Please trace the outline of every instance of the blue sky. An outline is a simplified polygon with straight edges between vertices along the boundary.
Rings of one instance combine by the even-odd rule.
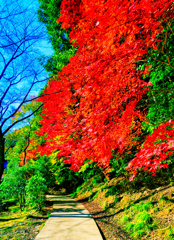
[[[41,52],[47,56],[51,56],[53,52],[53,50],[51,44],[50,45],[49,41],[45,41],[47,40],[43,41],[42,46],[39,48]],[[31,0],[30,1],[34,3],[32,4],[31,5],[31,9],[33,8],[34,11],[37,11],[39,7],[39,3],[38,0]],[[29,1],[28,0],[24,0],[24,1],[27,5]],[[45,29],[46,31],[46,28]]]
[[[39,45],[37,45],[37,49],[41,54],[42,55],[48,57],[52,55],[53,54],[53,50],[51,44],[48,39],[49,39],[49,35],[47,35],[45,39],[45,40],[39,42]],[[39,7],[39,1],[37,0],[23,0],[22,3],[27,6],[30,6],[31,12],[37,12],[37,11]],[[33,88],[32,92],[31,90],[31,95],[33,96],[37,96],[42,88],[44,87],[45,83],[40,83],[42,84],[37,84],[37,86]],[[48,76],[47,72],[45,71],[43,74],[43,78],[47,78]],[[43,27],[45,27],[45,31],[47,34],[47,31],[45,26],[43,23]]]
[[[0,27],[0,76],[1,74],[0,83],[0,99],[2,100],[0,108],[0,117],[3,116],[1,123],[5,117],[6,118],[11,115],[14,110],[20,103],[29,89],[34,78],[36,72],[38,73],[42,69],[43,69],[42,73],[36,76],[38,81],[46,79],[49,77],[47,72],[41,67],[37,58],[43,55],[48,57],[52,55],[53,51],[51,45],[48,40],[49,36],[47,35],[46,29],[44,25],[40,26],[39,20],[37,22],[37,17],[36,13],[39,6],[38,0],[1,0],[0,9],[1,16]],[[29,95],[29,97],[33,96],[37,96],[41,89],[45,87],[46,81],[35,85]],[[24,54],[20,55],[19,53],[22,52],[30,40],[24,41],[25,36],[31,38],[34,43],[31,48],[26,48],[30,50],[25,50]],[[18,54],[21,57],[14,58],[16,59],[12,61],[8,61],[15,55],[13,54]],[[39,34],[39,38],[32,38],[37,37],[38,33],[44,33],[45,32],[46,34],[42,36],[42,40],[40,40],[40,36]],[[24,6],[28,8],[27,12],[20,13]],[[15,53],[19,46],[20,44],[22,47],[17,53]],[[34,39],[39,39],[39,42],[35,41]],[[23,69],[28,69],[24,73]],[[31,73],[33,74],[31,78]],[[10,62],[10,64],[6,63]]]

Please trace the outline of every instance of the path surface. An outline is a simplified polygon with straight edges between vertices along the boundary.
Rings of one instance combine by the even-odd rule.
[[[49,218],[44,226],[34,240],[103,240],[103,239],[95,222],[89,213],[87,209],[80,203],[70,198],[65,196],[55,195],[48,195],[47,197],[51,199],[55,203],[53,206],[53,210]]]

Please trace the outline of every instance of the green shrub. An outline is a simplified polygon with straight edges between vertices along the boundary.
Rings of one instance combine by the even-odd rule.
[[[96,186],[103,181],[102,176],[99,174],[95,176],[92,178],[92,183],[94,187]]]
[[[111,186],[108,190],[105,195],[105,197],[116,195],[118,190],[119,190],[120,186],[121,185],[118,184]]]
[[[153,208],[152,202],[150,201],[146,202],[144,202],[137,204],[135,204],[126,210],[124,215],[120,218],[120,222],[123,226],[124,229],[130,233],[134,240],[135,239],[139,239],[149,231],[156,227],[156,224],[154,223],[152,218],[148,211]]]
[[[28,204],[35,208],[39,210],[41,210],[44,205],[45,199],[46,201],[46,196],[45,196],[47,189],[46,182],[44,178],[38,175],[33,175],[29,180],[26,187],[27,203]]]
[[[167,239],[169,240],[173,240],[174,238],[174,227],[171,227],[170,225],[169,230],[169,231],[167,235]]]
[[[130,221],[131,219],[129,216],[126,215],[122,216],[122,218],[120,220],[121,223],[125,223]]]
[[[95,186],[100,183],[104,181],[105,177],[104,172],[103,174],[103,169],[96,164],[95,162],[91,162],[91,161],[87,159],[81,167],[79,171],[79,173],[80,173],[82,177],[84,182],[88,182],[91,178],[92,180],[92,182],[94,186]]]
[[[138,214],[137,213],[136,220],[137,224],[140,223],[142,223],[142,225],[143,223],[142,228],[144,224],[146,224],[151,224],[152,223],[152,219],[150,215],[146,212],[142,212]]]
[[[23,210],[25,206],[25,201],[26,189],[25,191],[26,184],[26,180],[24,177],[24,172],[22,168],[19,168],[18,163],[12,163],[15,165],[11,165],[9,164],[7,172],[5,176],[4,177],[3,181],[0,186],[1,195],[4,200],[7,200],[13,198],[17,198],[18,201],[20,205],[20,209]]]

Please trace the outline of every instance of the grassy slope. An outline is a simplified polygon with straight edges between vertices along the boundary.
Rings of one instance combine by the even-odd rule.
[[[39,212],[35,210],[31,209],[27,209],[27,208],[23,211],[20,210],[18,205],[16,205],[14,201],[9,201],[7,205],[8,205],[8,207],[5,211],[1,211],[0,214],[0,239],[3,240],[10,240],[8,239],[14,240],[12,239],[18,240],[22,239],[29,240],[35,239],[36,236],[40,230],[43,226],[49,215],[52,209],[52,203],[48,201],[46,202],[46,206],[44,207],[42,212]]]
[[[117,178],[105,183],[98,184],[94,187],[92,183],[92,179],[84,184],[81,189],[78,190],[76,196],[78,200],[81,200],[91,213],[100,227],[104,235],[106,240],[119,239],[159,239],[163,239],[174,240],[174,188],[173,183],[165,184],[160,184],[161,186],[149,188],[147,187],[125,186],[122,184],[122,189],[120,189],[120,182],[124,182],[120,179]]]

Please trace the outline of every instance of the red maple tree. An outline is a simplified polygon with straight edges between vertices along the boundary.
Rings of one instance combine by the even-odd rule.
[[[135,177],[137,173],[137,169],[141,169],[143,167],[145,172],[146,171],[152,172],[152,176],[155,176],[157,168],[167,168],[168,166],[167,162],[165,161],[167,160],[169,156],[173,155],[174,147],[174,121],[172,120],[167,121],[169,122],[164,123],[154,130],[152,134],[148,136],[141,149],[136,155],[136,157],[132,160],[131,160],[126,168],[132,171],[133,175],[130,180],[132,181]]]
[[[48,93],[40,99],[44,102],[42,128],[40,134],[47,133],[47,143],[39,149],[44,153],[50,154],[54,150],[59,149],[58,157],[66,156],[66,162],[71,164],[71,168],[76,171],[83,163],[85,159],[91,159],[96,162],[105,169],[109,166],[110,159],[116,151],[120,153],[136,144],[135,137],[141,133],[141,123],[146,113],[143,109],[138,107],[139,102],[146,94],[149,84],[142,80],[142,72],[136,70],[137,66],[137,61],[141,60],[147,53],[149,48],[156,49],[159,43],[156,37],[163,29],[163,22],[172,17],[173,17],[173,6],[171,0],[126,0],[106,0],[95,1],[79,0],[63,0],[61,7],[61,15],[57,22],[62,22],[62,27],[66,29],[71,29],[70,36],[74,46],[78,46],[77,54],[70,59],[70,63],[65,67],[64,66],[57,79],[51,79],[48,86],[43,93]],[[58,92],[52,96],[48,94],[53,92]]]

